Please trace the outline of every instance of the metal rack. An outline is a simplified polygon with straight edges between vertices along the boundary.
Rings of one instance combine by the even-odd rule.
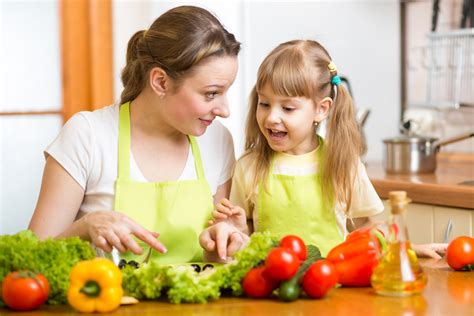
[[[426,102],[419,104],[412,104],[410,106],[444,108],[458,108],[464,106],[474,106],[474,28],[470,28],[440,33],[435,32],[428,34],[428,43],[423,52],[423,65],[427,70]]]

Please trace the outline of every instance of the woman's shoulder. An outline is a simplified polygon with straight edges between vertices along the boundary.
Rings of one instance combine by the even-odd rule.
[[[110,105],[93,111],[82,111],[75,114],[74,116],[80,116],[84,119],[88,121],[92,125],[99,125],[101,126],[109,124],[113,124],[118,122],[118,113],[119,105]]]
[[[215,122],[208,127],[205,133],[197,138],[198,142],[203,145],[208,147],[209,146],[213,148],[217,148],[228,147],[229,145],[233,146],[232,137],[230,132],[221,122],[216,120]]]

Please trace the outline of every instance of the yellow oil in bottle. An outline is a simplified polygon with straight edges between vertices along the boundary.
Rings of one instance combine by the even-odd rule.
[[[391,206],[391,213],[388,238],[387,243],[387,249],[381,258],[371,277],[371,284],[377,294],[392,296],[408,296],[418,294],[422,292],[426,285],[427,279],[419,263],[416,255],[410,244],[407,231],[404,220],[404,216],[408,200],[404,191],[394,191],[389,193]]]
[[[421,293],[425,287],[427,282],[426,276],[419,265],[415,252],[410,248],[410,243],[408,241],[401,243],[391,243],[387,245],[387,251],[381,259],[372,276],[371,280],[372,286],[377,293],[382,295],[397,296],[408,296]]]

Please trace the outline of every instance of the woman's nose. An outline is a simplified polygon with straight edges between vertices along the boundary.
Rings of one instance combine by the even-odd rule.
[[[228,105],[228,101],[226,97],[221,104],[213,109],[213,114],[220,117],[225,118],[227,118],[230,114],[229,106]]]

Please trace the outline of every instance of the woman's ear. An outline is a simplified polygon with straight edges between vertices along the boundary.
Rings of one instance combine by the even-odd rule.
[[[326,97],[318,102],[316,105],[316,114],[314,119],[315,123],[319,123],[325,119],[326,119],[329,113],[329,111],[333,103],[333,102],[332,98],[328,97]]]
[[[167,74],[162,68],[156,67],[150,71],[149,78],[150,82],[150,86],[155,93],[161,98],[165,97],[167,92],[169,91],[170,83],[170,79]]]

